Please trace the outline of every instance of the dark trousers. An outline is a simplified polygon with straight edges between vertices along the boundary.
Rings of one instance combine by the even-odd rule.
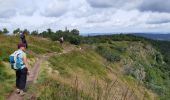
[[[20,70],[16,70],[16,87],[19,89],[24,90],[26,85],[27,75],[27,70],[28,69],[24,68]]]

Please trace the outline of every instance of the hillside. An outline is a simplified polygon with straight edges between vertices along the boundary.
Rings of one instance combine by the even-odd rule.
[[[17,50],[17,45],[20,41],[18,36],[6,36],[0,35],[0,100],[4,100],[14,89],[15,83],[15,73],[10,67],[8,60],[10,54]],[[37,58],[37,54],[38,55],[50,52],[60,52],[62,50],[58,44],[58,43],[53,42],[47,39],[40,38],[34,37],[30,37],[30,35],[27,39],[29,43],[29,51],[26,52],[29,53],[28,58],[29,56],[29,60],[28,60],[30,65],[33,66],[34,63]]]
[[[140,36],[150,39],[156,40],[169,41],[170,41],[170,34],[156,34],[142,33],[137,33],[132,35]]]
[[[167,61],[164,60],[164,55],[160,52],[158,48],[154,47],[151,42],[143,42],[143,39],[130,36],[122,35],[124,36],[111,36],[107,38],[103,36],[99,37],[89,37],[82,39],[82,43],[79,45],[74,45],[67,43],[65,43],[62,49],[58,44],[58,43],[45,38],[30,36],[27,37],[29,44],[29,62],[32,66],[37,56],[40,55],[51,52],[66,52],[60,55],[55,54],[47,60],[41,64],[41,70],[40,75],[36,83],[29,86],[27,89],[28,94],[23,98],[28,99],[32,98],[40,100],[52,100],[56,99],[56,97],[60,100],[111,100],[115,99],[120,100],[124,99],[127,100],[157,100],[162,99],[164,100],[169,98],[169,91],[170,87],[168,87],[170,83],[169,81],[168,70],[166,74],[162,70],[163,68],[167,68]],[[14,72],[10,68],[8,62],[8,56],[16,49],[16,45],[19,41],[18,37],[10,36],[2,36],[1,34],[0,39],[1,56],[0,73],[0,99],[5,99],[10,93],[14,88],[15,77]],[[134,39],[136,41],[131,41]]]

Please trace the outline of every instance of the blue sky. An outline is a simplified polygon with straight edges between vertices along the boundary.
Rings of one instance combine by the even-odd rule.
[[[18,28],[24,29],[26,28],[30,30],[37,30],[41,31],[50,28],[55,31],[60,29],[64,29],[66,26],[70,29],[76,28],[80,30],[81,33],[94,33],[101,32],[99,33],[122,32],[170,32],[170,0],[0,0],[0,29],[5,27],[11,30]]]

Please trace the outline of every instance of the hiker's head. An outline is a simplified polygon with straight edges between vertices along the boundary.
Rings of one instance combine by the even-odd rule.
[[[19,45],[18,43],[18,49],[20,49],[24,51],[26,50],[26,45],[24,43],[20,43]]]

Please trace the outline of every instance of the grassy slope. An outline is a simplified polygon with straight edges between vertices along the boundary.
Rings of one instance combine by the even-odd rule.
[[[11,69],[9,64],[8,62],[8,58],[10,54],[17,50],[17,45],[20,41],[18,36],[14,37],[15,36],[6,36],[0,35],[0,100],[5,98],[5,96],[9,95],[10,91],[14,89],[15,79],[15,72]],[[33,53],[28,55],[29,59],[29,62],[31,66],[35,60],[34,59],[36,58],[36,54],[35,56],[34,53],[38,54],[42,54],[50,52],[57,52],[61,51],[60,47],[59,47],[58,43],[51,42],[50,40],[34,37],[28,36],[27,39],[29,47],[29,50],[33,51]]]
[[[141,99],[153,100],[158,99],[157,95],[150,90],[146,89],[143,84],[138,81],[130,74],[125,74],[125,69],[127,65],[132,68],[148,66],[151,64],[156,62],[152,57],[158,52],[149,45],[145,46],[145,45],[139,42],[131,42],[123,41],[121,42],[115,42],[108,44],[97,44],[94,46],[103,46],[111,50],[120,56],[121,60],[117,62],[111,63],[107,61],[102,57],[93,49],[88,46],[82,46],[83,50],[81,51],[74,51],[68,54],[64,54],[60,56],[55,56],[50,59],[44,67],[44,72],[42,73],[44,77],[49,77],[44,79],[41,76],[40,83],[46,83],[47,86],[41,85],[39,86],[43,88],[41,91],[37,96],[37,97],[42,99],[54,97],[55,93],[60,99],[60,96],[63,100],[66,95],[67,98],[67,92],[71,90],[65,90],[65,88],[70,88],[75,89],[81,93],[86,94],[85,97],[90,98],[102,100],[111,100],[114,98],[120,99],[124,98],[129,99]],[[70,99],[79,98],[84,99],[81,94],[73,95],[77,92],[72,90],[73,94],[68,95]],[[59,92],[62,94],[56,93],[55,89],[51,89],[58,86],[49,84],[58,84],[63,85]],[[120,48],[125,48],[125,51],[120,51]],[[37,83],[37,88],[39,85]]]
[[[145,45],[139,42],[132,42],[122,41],[120,42],[113,42],[107,43],[95,44],[95,47],[98,46],[104,47],[120,56],[121,60],[113,63],[108,62],[93,49],[88,46],[82,46],[84,49],[81,51],[74,51],[68,54],[64,54],[60,56],[56,56],[52,57],[48,62],[44,62],[42,71],[38,83],[30,87],[29,92],[35,92],[35,97],[39,99],[53,99],[55,94],[61,99],[74,99],[78,98],[87,99],[98,99],[96,98],[105,99],[112,99],[113,97],[119,99],[123,98],[140,99],[156,99],[157,95],[151,91],[145,88],[143,84],[138,82],[134,77],[138,77],[132,74],[135,73],[125,73],[127,65],[131,68],[137,69],[140,67],[149,68],[150,73],[155,73],[154,68],[150,68],[152,64],[164,63],[155,61],[155,54],[160,54],[149,45]],[[19,41],[18,37],[12,37],[0,36],[0,42],[4,44],[0,44],[1,51],[3,56],[0,56],[3,60],[3,64],[0,64],[0,75],[5,77],[0,77],[0,80],[4,80],[0,82],[0,86],[4,87],[0,90],[1,95],[0,99],[2,98],[13,89],[14,79],[14,73],[10,69],[8,65],[4,64],[4,61],[7,61],[8,56],[16,49],[16,45]],[[46,39],[39,38],[33,37],[27,37],[29,44],[29,49],[38,54],[43,54],[49,52],[55,52],[60,50],[57,44]],[[161,76],[158,74],[154,74],[153,78]],[[35,57],[32,55],[30,58],[34,59]],[[161,78],[158,79],[157,81],[161,81]]]

